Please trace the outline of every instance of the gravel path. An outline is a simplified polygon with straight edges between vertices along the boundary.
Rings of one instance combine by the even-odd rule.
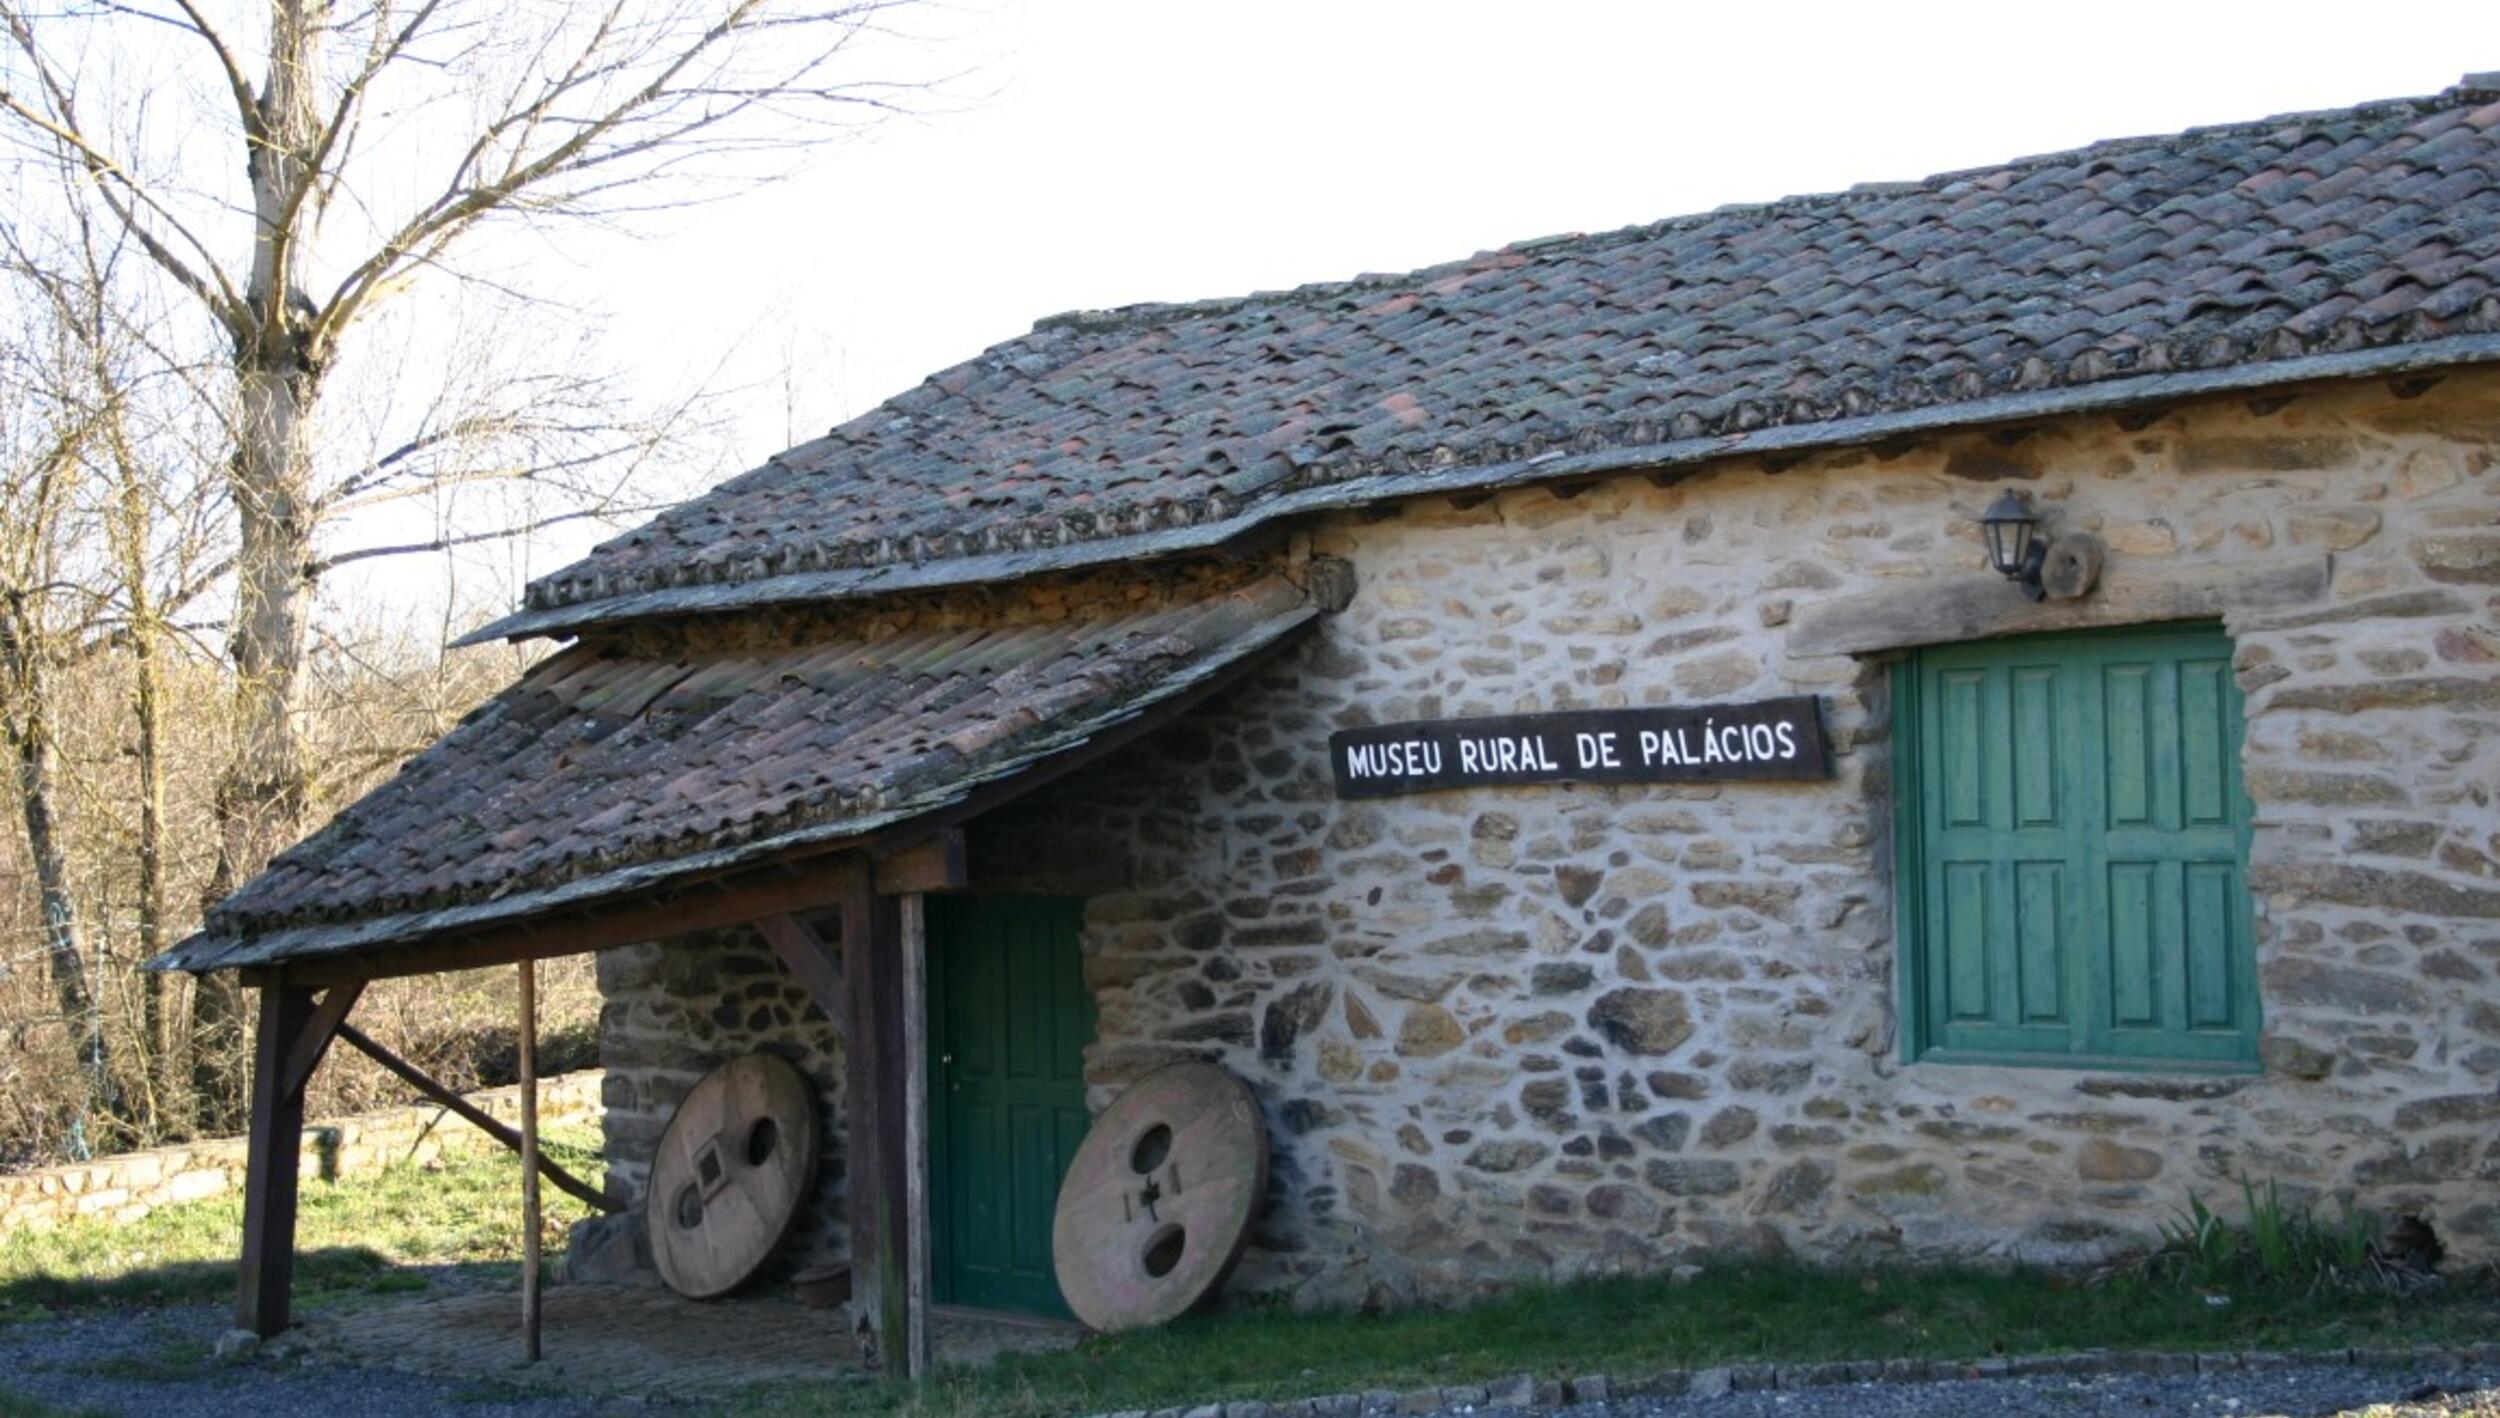
[[[72,1412],[195,1418],[386,1418],[453,1411],[467,1418],[590,1418],[619,1412],[649,1414],[669,1411],[656,1406],[522,1395],[493,1384],[457,1382],[380,1370],[307,1365],[293,1355],[258,1355],[235,1363],[213,1357],[212,1345],[232,1322],[225,1306],[177,1306],[0,1325],[0,1394],[31,1399]]]
[[[459,1382],[387,1371],[311,1364],[288,1352],[229,1362],[212,1357],[211,1347],[228,1323],[223,1306],[184,1306],[0,1325],[0,1395],[19,1396],[76,1412],[196,1418],[377,1418],[455,1412],[466,1418],[591,1418],[683,1412],[660,1404],[521,1395],[493,1383]],[[2303,1418],[2368,1411],[2380,1418],[2500,1418],[2500,1372],[2334,1365],[2212,1374],[2116,1374],[2092,1377],[2050,1376],[1725,1393],[1709,1397],[1636,1397],[1543,1410],[1539,1418],[1995,1418],[2013,1413],[2062,1417]],[[1464,1406],[1442,1410],[1435,1418],[1468,1418],[1517,1411]]]

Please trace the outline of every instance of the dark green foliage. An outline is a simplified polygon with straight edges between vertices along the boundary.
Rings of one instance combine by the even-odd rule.
[[[2162,1224],[2163,1246],[2143,1263],[2146,1275],[2192,1289],[2209,1290],[2233,1286],[2272,1290],[2413,1290],[2436,1281],[2425,1271],[2380,1253],[2377,1242],[2381,1229],[2380,1219],[2344,1201],[2333,1219],[2321,1217],[2312,1206],[2288,1204],[2271,1178],[2260,1188],[2252,1179],[2241,1179],[2244,1221],[2235,1225],[2192,1194],[2176,1217]]]

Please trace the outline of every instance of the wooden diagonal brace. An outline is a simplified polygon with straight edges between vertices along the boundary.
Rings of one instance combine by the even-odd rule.
[[[840,954],[808,923],[792,915],[782,914],[757,918],[751,927],[769,943],[786,968],[797,978],[829,1020],[838,1026],[846,1024],[846,999]]]
[[[340,1024],[337,1036],[367,1055],[433,1101],[474,1124],[517,1154],[523,1151],[520,1134],[423,1073],[351,1025]],[[624,1204],[578,1179],[542,1152],[538,1159],[538,1171],[554,1184],[597,1210],[613,1213],[624,1210]]]
[[[289,1054],[284,1075],[284,1087],[289,1094],[300,1094],[325,1056],[332,1041],[364,991],[365,982],[355,981],[331,986],[317,1001],[304,1031]]]

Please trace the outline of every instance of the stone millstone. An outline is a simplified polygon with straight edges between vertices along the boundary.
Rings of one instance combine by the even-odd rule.
[[[2105,559],[2105,546],[2101,538],[2090,533],[2076,532],[2059,536],[2048,544],[2040,574],[2043,591],[2053,600],[2075,600],[2090,592],[2097,582]]]
[[[652,1258],[665,1284],[682,1295],[700,1299],[728,1294],[753,1277],[783,1240],[815,1183],[821,1124],[812,1088],[794,1064],[760,1052],[733,1059],[699,1081],[676,1110],[659,1143],[645,1205]]]
[[[1060,1188],[1053,1233],[1054,1262],[1060,1287],[1073,1314],[1096,1330],[1111,1332],[1156,1325],[1184,1315],[1215,1293],[1238,1260],[1266,1188],[1270,1152],[1264,1120],[1245,1086],[1211,1063],[1183,1062],[1160,1068],[1140,1079],[1095,1120]]]

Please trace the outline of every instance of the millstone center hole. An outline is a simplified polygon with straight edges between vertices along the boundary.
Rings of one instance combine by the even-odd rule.
[[[695,1167],[698,1184],[708,1191],[718,1185],[723,1178],[724,1172],[718,1149],[708,1145],[696,1158]]]
[[[1156,1230],[1150,1237],[1141,1258],[1142,1267],[1150,1278],[1160,1279],[1168,1275],[1178,1266],[1184,1253],[1186,1237],[1185,1229],[1177,1223],[1167,1223]]]
[[[681,1188],[677,1194],[671,1213],[676,1225],[681,1229],[690,1231],[698,1228],[701,1224],[704,1212],[702,1197],[698,1188],[691,1183]]]
[[[762,1167],[772,1158],[778,1146],[778,1125],[772,1118],[761,1118],[752,1125],[746,1139],[745,1152],[746,1162],[752,1167]]]
[[[1172,1141],[1172,1132],[1168,1125],[1157,1123],[1141,1135],[1133,1147],[1130,1160],[1133,1170],[1140,1175],[1150,1174],[1162,1166],[1169,1155]]]

